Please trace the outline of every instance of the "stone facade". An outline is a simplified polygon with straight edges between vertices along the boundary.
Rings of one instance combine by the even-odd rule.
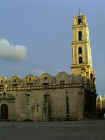
[[[9,79],[8,79],[4,77],[0,77],[0,119],[3,120],[15,120],[20,121],[29,120],[38,121],[59,120],[79,120],[83,119],[87,117],[93,117],[95,113],[96,109],[96,93],[94,73],[92,67],[92,62],[91,53],[90,49],[89,42],[85,43],[77,40],[73,40],[72,49],[73,47],[73,58],[72,71],[72,75],[69,75],[65,72],[61,72],[56,75],[57,76],[52,76],[49,74],[45,73],[43,74],[39,77],[31,75],[27,75],[24,79],[18,76],[14,76]],[[83,55],[81,54],[84,60],[81,64],[77,63],[78,59],[77,54],[77,49],[79,44],[83,46],[84,45],[85,45],[85,49],[83,51]],[[84,33],[88,28],[84,28],[84,24],[80,26],[76,23],[77,29],[75,33],[74,28],[73,30],[74,39],[77,31],[80,27]],[[83,17],[84,21],[86,21],[86,15],[84,18],[83,14],[75,17],[74,22],[75,24],[77,18]],[[85,38],[88,34],[85,34]],[[86,23],[86,27],[87,27],[87,21]],[[89,39],[88,36],[87,39]]]

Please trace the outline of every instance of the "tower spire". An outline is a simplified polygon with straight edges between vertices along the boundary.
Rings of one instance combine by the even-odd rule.
[[[82,15],[81,10],[79,7],[79,11],[78,15],[81,16]]]

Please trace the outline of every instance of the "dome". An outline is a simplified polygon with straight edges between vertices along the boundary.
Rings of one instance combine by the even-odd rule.
[[[6,77],[0,77],[0,81],[1,83],[9,80],[8,79],[7,77]]]
[[[39,78],[36,76],[32,76],[34,75],[31,74],[27,75],[24,79],[24,81],[37,81]]]
[[[23,79],[20,77],[21,76],[16,75],[14,76],[12,76],[10,80],[11,81],[19,81]]]
[[[43,73],[42,75],[41,73],[40,80],[47,80],[48,78],[48,80],[52,79],[51,75],[47,73]]]

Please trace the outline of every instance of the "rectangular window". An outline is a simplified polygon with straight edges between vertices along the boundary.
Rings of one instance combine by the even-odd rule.
[[[69,114],[69,98],[70,97],[66,96],[66,114]]]

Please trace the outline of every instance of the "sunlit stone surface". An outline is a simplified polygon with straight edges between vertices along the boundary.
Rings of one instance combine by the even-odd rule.
[[[86,118],[95,118],[96,114],[96,93],[95,76],[94,71],[92,65],[92,59],[90,41],[89,34],[89,30],[86,16],[79,12],[79,15],[74,17],[72,28],[73,30],[72,53],[73,59],[71,68],[72,70],[72,75],[69,75],[65,72],[61,72],[59,73],[55,76],[51,76],[50,74],[46,73],[43,74],[39,77],[31,75],[31,74],[26,76],[25,78],[21,78],[20,76],[14,76],[9,79],[5,77],[0,77],[0,120],[13,120],[20,121],[29,120],[38,121],[61,120],[82,120]]]

